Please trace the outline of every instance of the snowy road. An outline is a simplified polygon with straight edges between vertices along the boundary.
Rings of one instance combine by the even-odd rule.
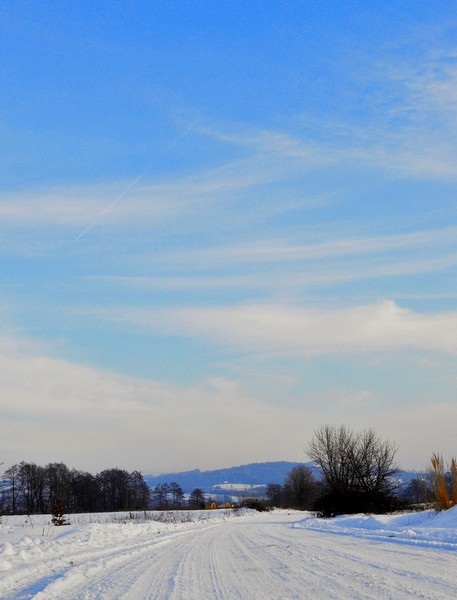
[[[2,557],[7,564],[0,582],[0,597],[5,600],[46,599],[165,599],[188,600],[220,599],[265,600],[295,599],[418,598],[457,598],[457,552],[424,546],[369,539],[304,528],[299,523],[303,518],[303,513],[271,513],[250,515],[243,517],[180,524],[174,527],[154,523],[92,524],[76,527],[51,540],[38,541],[28,536],[17,544],[4,546]]]

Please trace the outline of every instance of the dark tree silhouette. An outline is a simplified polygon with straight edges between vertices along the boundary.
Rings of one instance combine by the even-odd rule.
[[[316,431],[312,440],[308,447],[308,453],[322,472],[324,483],[324,492],[315,506],[327,515],[360,512],[383,512],[393,507],[395,503],[394,492],[398,470],[394,463],[397,447],[389,441],[383,441],[374,430],[370,429],[359,432],[352,431],[345,426],[337,427],[326,425]]]
[[[288,506],[302,510],[311,509],[318,493],[318,486],[315,477],[309,468],[305,465],[298,465],[289,472],[284,483],[284,493]]]
[[[200,488],[196,488],[190,493],[189,497],[188,502],[189,507],[196,508],[205,508],[205,497],[203,492]]]

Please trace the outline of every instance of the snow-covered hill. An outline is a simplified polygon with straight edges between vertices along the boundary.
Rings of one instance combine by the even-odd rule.
[[[189,493],[196,488],[200,488],[209,493],[214,486],[219,486],[222,484],[243,484],[249,486],[267,485],[269,483],[277,483],[282,484],[290,470],[299,464],[304,464],[298,462],[278,461],[274,462],[253,463],[221,469],[202,471],[198,469],[181,472],[174,472],[157,475],[144,475],[144,478],[148,484],[152,488],[165,482],[175,481],[180,485],[185,493]]]

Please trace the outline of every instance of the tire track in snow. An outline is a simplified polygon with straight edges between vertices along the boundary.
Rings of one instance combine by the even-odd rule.
[[[108,555],[96,559],[92,556],[72,572],[67,573],[65,577],[50,584],[36,599],[43,600],[59,600],[63,598],[75,600],[98,600],[102,598],[129,598],[132,589],[137,590],[131,598],[168,598],[173,587],[173,571],[181,559],[180,549],[186,542],[186,537],[191,534],[192,530],[177,532],[138,543],[128,549],[124,546]],[[145,578],[147,584],[152,578],[158,586],[157,595],[146,591],[147,585],[141,585]]]

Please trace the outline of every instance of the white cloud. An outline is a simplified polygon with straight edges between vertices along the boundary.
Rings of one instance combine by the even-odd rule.
[[[25,459],[40,463],[63,460],[69,465],[94,471],[111,466],[154,472],[185,468],[226,466],[251,460],[284,458],[301,459],[301,432],[287,411],[267,404],[248,395],[235,380],[213,379],[196,386],[186,388],[167,383],[123,376],[86,365],[77,364],[28,351],[20,353],[21,343],[4,340],[0,357],[0,386],[2,390],[1,406],[3,417],[1,426],[2,446],[2,460],[9,464]],[[296,441],[285,439],[289,427],[295,428]]]
[[[247,305],[235,307],[214,307],[155,310],[137,309],[94,312],[105,318],[129,322],[144,327],[193,336],[203,336],[209,340],[239,348],[300,356],[370,352],[386,352],[404,349],[434,351],[453,355],[457,353],[457,313],[430,314],[414,312],[400,307],[390,300],[377,304],[337,310],[315,310],[293,307],[265,304]]]
[[[381,434],[401,444],[400,458],[404,467],[422,467],[432,451],[438,449],[444,453],[454,452],[454,406],[443,398],[414,406],[410,399],[407,408],[383,403],[383,398],[369,389],[332,389],[331,381],[326,391],[318,395],[304,395],[302,401],[296,400],[292,404],[282,397],[275,403],[263,401],[257,394],[250,393],[237,381],[219,377],[207,379],[198,385],[183,387],[164,382],[124,376],[105,370],[52,357],[38,351],[36,345],[4,336],[0,348],[0,366],[2,459],[7,466],[24,459],[43,464],[52,461],[63,461],[68,465],[94,472],[110,466],[154,472],[191,468],[212,468],[265,460],[306,460],[304,450],[315,428],[325,423],[346,423],[355,428],[375,427]],[[379,307],[387,320],[389,311],[398,312],[393,306]],[[367,338],[377,338],[378,332],[370,331]],[[329,326],[336,326],[331,319]]]

